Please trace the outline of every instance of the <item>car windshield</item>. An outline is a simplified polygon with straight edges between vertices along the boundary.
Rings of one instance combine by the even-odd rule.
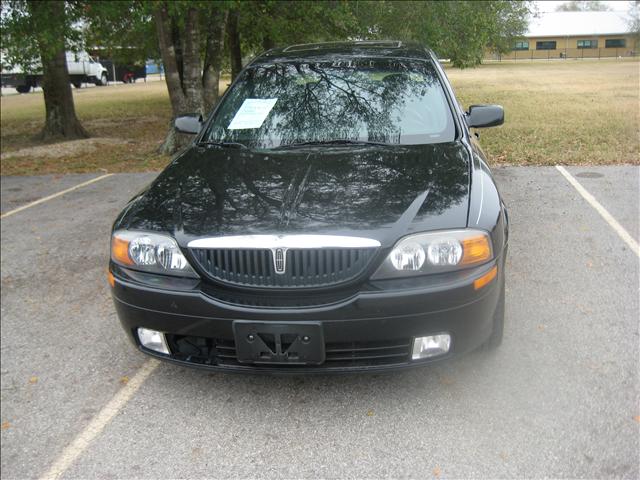
[[[398,60],[349,59],[325,63],[278,63],[250,68],[243,73],[221,104],[202,141],[209,142],[236,142],[255,149],[276,148],[312,143],[330,143],[371,142],[399,145],[451,142],[455,136],[454,121],[441,84],[433,66],[427,62]]]

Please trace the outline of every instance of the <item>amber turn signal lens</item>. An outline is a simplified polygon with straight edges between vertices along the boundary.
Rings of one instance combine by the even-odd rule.
[[[488,284],[496,277],[497,273],[497,266],[494,266],[491,270],[479,278],[474,281],[474,290],[478,290],[482,288]]]
[[[460,265],[469,265],[483,262],[491,259],[492,255],[488,237],[484,235],[477,235],[479,236],[470,237],[461,241],[463,249],[463,256]]]
[[[107,270],[107,276],[108,282],[113,289],[115,286],[115,278],[111,271],[109,270]]]
[[[131,265],[135,264],[129,255],[129,241],[113,236],[111,246],[111,251],[112,259],[117,262],[123,264],[127,265]]]

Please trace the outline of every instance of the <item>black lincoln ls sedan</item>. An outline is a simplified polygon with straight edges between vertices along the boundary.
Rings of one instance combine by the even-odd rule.
[[[301,373],[380,370],[417,366],[480,348],[495,348],[503,335],[505,264],[508,236],[507,213],[472,129],[502,124],[503,108],[495,105],[476,105],[463,112],[435,55],[421,46],[386,41],[295,45],[266,52],[247,65],[206,120],[194,114],[176,118],[176,129],[194,135],[193,142],[175,157],[168,167],[124,208],[113,225],[109,279],[119,319],[135,345],[145,353],[180,364],[230,371]]]

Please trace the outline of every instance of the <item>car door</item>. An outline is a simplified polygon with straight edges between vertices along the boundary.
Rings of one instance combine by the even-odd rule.
[[[80,75],[85,74],[83,70],[82,65],[79,61],[77,53],[73,52],[66,52],[67,67],[69,75]]]

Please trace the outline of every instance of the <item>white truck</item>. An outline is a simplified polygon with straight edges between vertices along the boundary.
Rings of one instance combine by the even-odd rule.
[[[107,85],[107,69],[100,63],[94,60],[84,51],[79,52],[67,52],[66,55],[67,66],[69,74],[70,83],[77,88],[81,87],[82,83],[93,83],[97,86]],[[41,85],[42,79],[42,74],[41,69],[37,69],[27,74],[17,67],[5,69],[4,62],[2,60],[1,83],[2,87],[13,87],[20,93],[28,93],[31,89]]]

